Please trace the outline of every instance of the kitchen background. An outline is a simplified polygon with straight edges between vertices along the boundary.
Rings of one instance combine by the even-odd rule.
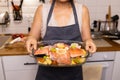
[[[35,63],[34,58],[33,58],[26,54],[28,54],[28,52],[22,51],[24,44],[21,47],[21,44],[19,48],[19,44],[15,44],[16,46],[12,46],[12,48],[13,50],[7,51],[6,49],[0,49],[0,80],[34,80],[36,75],[37,69],[37,65],[35,65]],[[111,39],[105,40],[101,38],[97,38],[93,40],[98,48],[98,51],[92,56],[88,58],[88,62],[87,63],[90,67],[92,63],[93,64],[100,66],[102,72],[100,72],[99,78],[100,78],[102,78],[97,80],[119,80],[120,78],[120,49],[120,45],[114,42]],[[9,24],[0,24],[0,34],[4,34],[8,33],[12,34],[13,33],[28,33],[28,28],[31,26],[35,11],[38,5],[39,5],[42,3],[38,0],[23,0],[22,9],[22,14],[23,18],[24,19],[15,21],[13,17],[13,12],[12,10],[13,8],[11,4],[11,0],[0,0],[0,14],[1,14],[7,11],[8,12],[10,16],[10,20]],[[77,0],[79,3],[84,4],[88,7],[90,14],[90,21],[91,27],[92,29],[94,20],[99,21],[99,20],[104,21],[106,20],[106,14],[108,14],[109,5],[111,5],[111,16],[117,15],[120,16],[120,0]],[[1,36],[0,41],[2,44],[6,40],[2,40],[2,38],[4,38],[8,37],[7,39],[11,36],[3,36],[5,35]],[[13,0],[13,1],[15,5],[19,5],[21,0]],[[120,32],[120,20],[118,20],[118,29]],[[2,21],[3,17],[1,18],[0,16],[0,22]],[[93,73],[93,70],[91,69],[89,69],[89,71],[91,70]],[[98,78],[98,77],[91,73],[92,74],[96,77]],[[96,80],[97,79],[92,79],[92,80]],[[47,1],[48,3],[48,0],[44,0]],[[98,73],[97,71],[95,74]],[[16,48],[17,45],[18,48]],[[95,67],[94,70],[96,69]],[[91,77],[93,78],[93,76]],[[17,53],[19,54],[16,54]],[[87,70],[86,71],[87,73]],[[19,77],[21,78],[18,78]]]
[[[0,0],[0,13],[2,13],[6,11],[8,11],[8,12],[10,15],[10,22],[7,26],[5,25],[0,25],[0,34],[5,33],[28,33],[28,26],[29,28],[32,22],[32,20],[34,16],[35,11],[38,5],[39,5],[42,3],[38,0],[23,0],[22,10],[22,14],[23,18],[22,21],[14,21],[13,18],[12,12],[13,13],[12,9],[11,0]],[[120,0],[96,0],[98,1],[94,0],[76,0],[80,3],[84,4],[88,7],[90,14],[91,24],[91,29],[93,26],[92,22],[93,24],[94,20],[98,20],[105,21],[106,19],[106,15],[108,12],[109,5],[111,5],[111,16],[118,15],[120,16],[120,4],[119,6]],[[14,3],[18,5],[20,4],[20,0],[13,0]],[[118,25],[118,29],[120,32],[120,21],[119,19]],[[49,1],[47,0],[46,0],[47,2]]]

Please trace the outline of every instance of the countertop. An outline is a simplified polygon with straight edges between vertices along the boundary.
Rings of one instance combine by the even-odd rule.
[[[8,56],[21,55],[28,55],[28,53],[26,49],[25,44],[24,42],[17,42],[15,43],[11,44],[13,45],[9,45],[5,47],[0,49],[0,56]]]
[[[120,51],[120,44],[117,43],[108,38],[103,38],[104,40],[108,42],[111,46],[99,47],[97,47],[97,52],[108,51]],[[100,43],[104,45],[106,44]]]
[[[11,45],[8,45],[7,47],[0,49],[0,56],[8,56],[21,55],[28,55],[29,54],[26,49],[25,47],[25,43],[23,42],[17,42]],[[102,39],[105,40],[109,45],[108,46],[104,46],[105,44],[101,42],[102,46],[100,46],[96,43],[95,43],[97,46],[97,52],[111,51],[120,51],[120,44],[118,44],[107,38]],[[97,41],[99,41],[99,45],[100,43],[99,38]]]

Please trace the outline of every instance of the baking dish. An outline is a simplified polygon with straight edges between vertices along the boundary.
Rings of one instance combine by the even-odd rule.
[[[33,57],[36,59],[37,63],[37,64],[48,67],[68,67],[79,66],[85,63],[88,57],[89,57],[89,53],[86,49],[85,51],[85,43],[77,41],[65,40],[49,40],[47,41],[42,41],[38,42],[38,49],[36,50],[33,49],[32,52]],[[76,44],[80,46],[80,51],[81,49],[84,53],[84,57],[83,55],[75,56],[71,54],[70,53],[70,49],[71,49],[73,50],[74,48],[75,50],[74,45],[76,45]],[[60,61],[56,62],[55,63],[55,59],[52,59],[51,56],[51,50],[54,51],[55,51],[55,52],[54,56],[55,55],[57,54],[57,50],[58,50],[62,51],[58,56],[56,61],[60,59],[61,58],[63,62],[59,63],[58,62]],[[54,46],[58,44],[63,44],[67,45],[68,50],[67,48],[67,50],[68,52],[62,54],[63,51],[65,51],[65,48],[67,47],[60,49],[58,49],[58,47],[56,48],[55,46],[53,50],[53,46]],[[67,62],[67,59],[66,62],[66,63],[64,63],[65,59],[69,58],[69,57],[65,58],[65,57],[67,54],[70,55],[70,59],[70,63],[68,63],[69,61]],[[44,54],[44,52],[42,53],[40,52],[44,49],[45,50],[45,48],[46,47],[50,47],[46,49],[49,51],[47,52],[46,51],[45,52],[48,53],[49,54]],[[71,44],[72,46],[73,44],[73,49],[71,47],[72,47]],[[76,54],[75,52],[74,54]]]

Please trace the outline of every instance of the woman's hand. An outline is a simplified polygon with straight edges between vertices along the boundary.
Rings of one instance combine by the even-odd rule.
[[[96,45],[94,44],[92,39],[89,39],[85,41],[86,47],[85,46],[86,50],[87,50],[91,53],[97,52],[96,51]]]
[[[37,39],[31,36],[28,36],[27,40],[26,41],[26,47],[28,52],[31,53],[32,53],[32,49],[35,49],[36,51],[37,47]]]

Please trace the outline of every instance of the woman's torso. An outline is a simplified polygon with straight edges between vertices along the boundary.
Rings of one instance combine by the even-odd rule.
[[[42,39],[45,35],[46,31],[47,27],[46,29],[47,26],[46,26],[48,14],[50,9],[51,5],[50,3],[45,3],[44,5],[43,3],[42,14],[42,21],[41,34]],[[76,11],[78,16],[77,15],[78,18],[78,20],[79,24],[78,22],[79,26],[80,31],[81,30],[82,18],[82,4],[76,3],[75,4]],[[50,26],[58,26],[57,21],[56,23],[53,13],[48,24]],[[74,16],[73,13],[71,13],[70,18],[70,19],[67,25],[70,25],[75,24]]]
[[[51,9],[50,9],[50,5],[49,4],[45,4],[43,7],[43,13],[44,11],[43,18],[43,23],[42,30],[43,40],[57,40],[55,39],[60,40],[74,40],[81,41],[81,37],[80,30],[78,30],[82,27],[79,28],[80,25],[81,27],[81,17],[80,13],[77,13],[76,14],[76,9],[73,3],[71,3],[72,7],[73,13],[71,16],[70,21],[67,25],[60,27],[57,25],[53,17],[50,16],[52,15],[54,6],[51,7]],[[83,80],[82,73],[82,66],[66,67],[49,67],[39,66],[38,73],[36,79],[37,80]],[[77,10],[77,12],[79,12],[79,10]],[[78,7],[77,4],[76,7]],[[79,7],[82,8],[82,7],[83,6]],[[50,10],[50,11],[49,13],[49,8]],[[82,12],[81,10],[80,12]],[[79,18],[79,22],[78,20]],[[44,36],[43,34],[44,32]],[[80,16],[77,16],[78,15]]]

